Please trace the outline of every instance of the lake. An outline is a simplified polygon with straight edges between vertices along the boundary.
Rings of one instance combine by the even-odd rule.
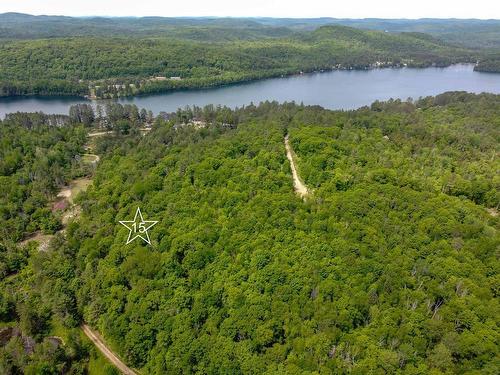
[[[374,100],[385,100],[391,98],[405,99],[409,97],[416,99],[422,96],[434,95],[447,91],[459,90],[477,93],[483,92],[500,93],[500,74],[475,72],[472,64],[461,64],[443,68],[426,68],[422,69],[406,68],[396,69],[389,68],[383,69],[348,71],[342,70],[263,80],[210,89],[190,90],[120,99],[117,102],[135,104],[140,108],[150,109],[156,114],[161,111],[171,112],[187,105],[219,104],[234,107],[267,100],[303,102],[308,105],[318,105],[330,109],[352,109],[371,104]],[[69,105],[91,101],[76,97],[16,97],[0,99],[0,118],[4,117],[5,113],[20,111],[28,112],[39,111],[49,113],[68,114]],[[102,101],[93,101],[93,103],[105,103]]]

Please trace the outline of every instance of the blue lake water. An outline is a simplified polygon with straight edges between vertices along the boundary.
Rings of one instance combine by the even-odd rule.
[[[433,68],[415,69],[411,68],[393,69],[378,69],[363,71],[335,71],[263,80],[210,89],[178,91],[152,95],[118,99],[119,103],[132,103],[141,108],[151,109],[155,114],[161,111],[171,112],[187,105],[219,104],[234,107],[269,100],[302,102],[309,105],[318,105],[331,109],[352,109],[371,104],[374,100],[385,100],[391,98],[405,99],[409,97],[416,99],[422,96],[434,95],[447,91],[459,90],[477,93],[483,92],[500,93],[500,74],[473,72],[473,65],[461,64],[443,68]],[[21,111],[29,112],[40,111],[47,113],[67,114],[70,105],[87,101],[85,99],[72,97],[16,97],[0,99],[0,117],[3,118],[6,113]]]

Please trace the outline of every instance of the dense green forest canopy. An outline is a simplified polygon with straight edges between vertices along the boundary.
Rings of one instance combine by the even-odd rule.
[[[206,42],[201,38],[186,39],[173,36],[151,37],[112,37],[108,36],[59,38],[0,42],[0,96],[43,94],[87,95],[100,98],[149,93],[177,89],[209,87],[256,79],[323,70],[340,69],[365,69],[377,67],[397,67],[404,66],[423,67],[432,65],[445,66],[459,62],[477,62],[478,52],[448,44],[431,36],[419,33],[390,34],[379,31],[362,30],[337,25],[321,27],[315,30],[279,37],[239,38]],[[200,30],[201,34],[213,32]]]
[[[78,199],[84,212],[46,252],[32,252],[16,276],[2,280],[1,318],[5,321],[17,322],[40,343],[54,320],[69,329],[84,321],[95,327],[124,359],[143,373],[256,374],[264,373],[311,374],[316,373],[401,374],[497,373],[499,338],[498,273],[499,141],[500,95],[448,93],[414,102],[389,101],[347,112],[290,104],[265,103],[234,110],[213,107],[180,109],[168,122],[158,117],[150,134],[105,137],[95,146],[102,157],[90,189]],[[1,361],[12,368],[68,368],[81,365],[76,355],[39,356],[20,364],[13,345],[1,349]],[[117,222],[131,216],[139,206],[148,220],[160,220],[151,233],[152,247],[136,242],[125,246],[126,229]],[[294,194],[290,166],[285,155],[283,136],[289,134],[299,172],[312,192],[305,201]],[[195,120],[207,125],[193,126]]]

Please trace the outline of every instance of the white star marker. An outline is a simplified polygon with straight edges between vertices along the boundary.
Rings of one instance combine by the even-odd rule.
[[[144,220],[141,212],[139,206],[136,211],[134,219],[130,221],[118,221],[129,230],[128,238],[126,244],[130,243],[137,238],[141,238],[143,240],[148,244],[151,245],[150,239],[149,237],[148,230],[158,223],[158,221],[152,221]]]

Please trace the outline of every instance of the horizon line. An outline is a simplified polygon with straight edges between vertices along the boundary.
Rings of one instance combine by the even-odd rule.
[[[139,16],[129,15],[78,15],[79,16],[60,14],[35,14],[12,11],[7,11],[5,12],[1,12],[0,15],[13,14],[30,16],[35,17],[58,17],[81,18],[154,18],[223,18],[246,19],[284,19],[307,20],[323,19],[346,20],[404,20],[408,21],[431,20],[445,20],[468,21],[500,21],[500,18],[463,18],[451,17],[447,18],[439,17],[421,17],[417,18],[397,17],[390,17],[386,18],[382,17],[342,17],[326,16],[306,17],[284,16],[271,16],[259,15],[261,16],[251,15],[242,16],[228,15],[219,16],[213,15],[192,15],[188,16],[172,15],[143,15]]]

